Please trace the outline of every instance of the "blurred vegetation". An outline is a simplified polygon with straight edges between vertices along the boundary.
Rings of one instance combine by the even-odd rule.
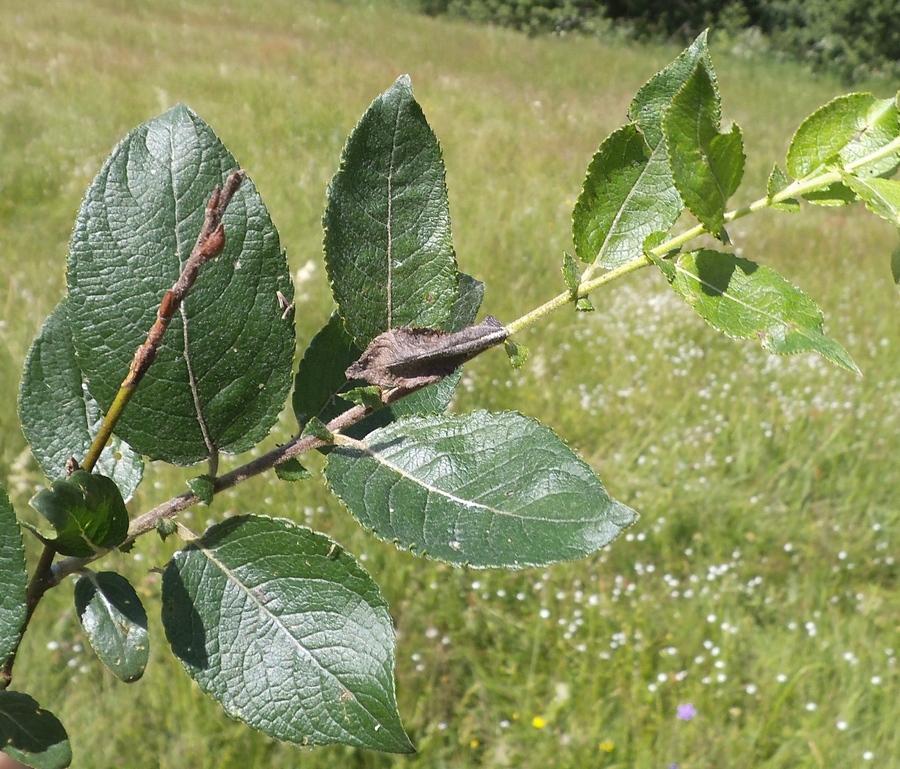
[[[761,54],[790,57],[807,63],[814,71],[832,71],[848,82],[855,82],[877,73],[884,77],[896,77],[900,70],[900,5],[894,0],[699,0],[687,3],[664,0],[414,0],[425,13],[456,15],[479,22],[508,26],[531,34],[579,32],[622,35],[635,38],[688,42],[707,26],[744,50],[751,49]]]

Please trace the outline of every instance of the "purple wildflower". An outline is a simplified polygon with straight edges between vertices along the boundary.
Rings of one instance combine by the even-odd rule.
[[[697,712],[692,703],[684,703],[677,706],[677,719],[684,721],[689,721],[693,719]]]

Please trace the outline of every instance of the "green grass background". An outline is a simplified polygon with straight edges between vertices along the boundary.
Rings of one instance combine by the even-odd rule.
[[[229,719],[193,685],[167,651],[157,616],[160,568],[174,545],[145,536],[133,555],[108,559],[134,580],[152,616],[152,663],[140,683],[119,685],[86,650],[67,583],[41,604],[17,662],[15,687],[33,694],[67,724],[79,767],[564,767],[705,768],[898,766],[900,752],[900,593],[898,589],[900,326],[889,264],[897,233],[856,207],[751,216],[730,231],[739,253],[774,267],[808,291],[827,312],[827,330],[849,350],[866,375],[862,381],[811,356],[772,359],[754,345],[718,337],[673,296],[659,275],[647,270],[596,296],[594,314],[558,313],[521,336],[532,352],[527,367],[513,372],[501,352],[469,364],[454,408],[517,408],[551,425],[594,466],[613,495],[642,511],[638,526],[597,556],[542,571],[469,572],[414,558],[367,536],[316,482],[292,486],[260,478],[192,513],[196,527],[229,511],[283,514],[328,532],[360,557],[389,600],[398,629],[398,698],[418,755],[399,758],[339,747],[303,750],[270,740]],[[570,214],[592,152],[623,121],[633,92],[679,51],[581,39],[529,39],[510,32],[418,16],[389,1],[268,0],[264,2],[5,0],[0,11],[0,475],[21,515],[42,478],[28,455],[14,415],[19,373],[32,338],[63,292],[66,245],[82,194],[116,142],[131,128],[183,100],[208,121],[251,175],[269,207],[298,280],[297,325],[301,344],[323,324],[332,308],[321,260],[321,211],[345,138],[370,101],[405,72],[443,146],[460,266],[488,284],[484,310],[509,321],[562,290],[561,255],[570,246]],[[790,65],[737,58],[713,48],[727,117],[742,124],[748,152],[746,182],[734,205],[762,196],[772,163],[783,158],[791,133],[808,113],[844,89]],[[132,506],[138,512],[180,492],[191,471],[152,467]],[[690,722],[676,718],[684,702],[698,711]],[[291,432],[286,414],[272,441]]]

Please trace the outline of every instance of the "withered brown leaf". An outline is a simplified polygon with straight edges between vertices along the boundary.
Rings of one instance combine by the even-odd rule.
[[[344,372],[349,379],[360,379],[383,388],[417,389],[437,382],[450,374],[458,367],[484,351],[503,342],[510,335],[505,326],[492,316],[488,316],[480,323],[455,332],[447,332],[435,329],[399,327],[382,333],[371,342],[358,360]]]

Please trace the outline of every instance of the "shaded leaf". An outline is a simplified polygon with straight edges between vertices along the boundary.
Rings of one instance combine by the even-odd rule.
[[[594,472],[548,428],[515,412],[478,412],[462,415],[445,415],[404,419],[369,434],[364,441],[339,446],[330,453],[325,475],[332,490],[365,528],[405,549],[456,565],[517,568],[574,559],[594,552],[614,539],[637,518],[632,510],[609,497]]]
[[[377,335],[394,327],[441,327],[449,318],[458,291],[456,262],[452,244],[444,167],[439,144],[413,95],[409,77],[403,76],[373,102],[351,134],[343,150],[341,166],[331,184],[324,218],[326,267],[339,312],[354,343],[364,349]]]
[[[698,64],[673,99],[663,124],[675,184],[685,204],[707,231],[721,239],[727,202],[739,185],[743,174],[744,160],[742,135],[737,125],[732,125],[730,132],[720,133],[721,112],[718,91],[707,68]]]
[[[136,682],[143,675],[149,656],[149,639],[147,615],[135,590],[125,578],[113,572],[87,572],[78,579],[74,592],[76,610],[89,642],[100,660],[116,677],[125,682]]]
[[[60,480],[66,478],[66,464],[70,458],[82,461],[102,423],[100,408],[89,391],[77,360],[68,318],[67,301],[64,297],[46,320],[32,345],[26,360],[19,395],[19,415],[24,434],[39,465],[50,480]],[[141,458],[123,441],[114,437],[101,454],[96,470],[116,482],[126,500],[130,499],[142,479],[143,465]]]
[[[72,756],[71,747],[64,728],[58,719],[50,712],[41,708],[30,695],[4,689],[0,694],[0,752],[35,769],[63,769],[71,764]]]
[[[290,387],[294,341],[293,320],[284,318],[278,292],[288,303],[294,298],[289,269],[267,210],[251,181],[245,179],[224,216],[225,248],[217,260],[206,264],[166,334],[157,357],[116,427],[116,432],[142,455],[188,465],[219,451],[236,453],[250,448],[263,438],[276,420]],[[238,164],[204,121],[182,104],[133,130],[115,149],[88,190],[73,231],[67,274],[69,291],[68,312],[78,361],[102,410],[108,408],[130,366],[134,353],[154,324],[161,297],[177,279],[201,229],[207,201],[216,185],[221,185]]]
[[[45,517],[57,532],[54,539],[46,539],[60,554],[78,557],[89,557],[102,550],[114,548],[127,538],[129,519],[128,513],[118,488],[110,478],[78,469],[68,479],[53,482],[50,488],[39,491],[30,501],[31,506]]]
[[[794,354],[804,352],[816,352],[834,363],[855,373],[860,373],[847,352],[835,341],[823,334],[823,314],[809,297],[772,270],[731,254],[700,250],[681,255],[672,262],[651,257],[664,273],[675,291],[713,327],[733,338],[747,339],[756,338],[767,351],[778,354]]]
[[[282,519],[240,515],[211,527],[201,539],[175,555],[163,574],[162,620],[174,653],[205,692],[222,704],[228,714],[269,735],[303,745],[345,744],[392,752],[412,752],[412,746],[401,726],[394,693],[394,633],[391,617],[375,583],[354,559],[329,538]]]
[[[513,368],[517,369],[522,367],[526,361],[528,356],[528,348],[518,343],[511,339],[507,339],[504,343],[504,348],[506,353]]]
[[[283,462],[276,465],[275,470],[277,477],[281,480],[288,482],[293,482],[306,480],[312,477],[311,473],[305,468],[301,464],[296,458],[291,458]]]
[[[326,325],[313,339],[298,368],[292,401],[294,412],[301,430],[311,416],[316,416],[326,423],[347,409],[349,405],[338,396],[358,384],[347,378],[345,370],[363,354],[347,333],[339,316],[335,314]],[[375,413],[345,432],[352,437],[361,437],[371,430],[388,423],[399,416],[442,412],[447,406],[462,373],[458,372],[433,385],[425,388]],[[447,331],[457,331],[471,324],[476,316],[484,294],[484,284],[465,274],[459,274],[459,295],[451,310],[451,319],[444,327]]]
[[[26,585],[25,556],[21,532],[14,510],[3,487],[0,485],[0,584],[2,588],[0,592],[0,669],[9,656],[17,647],[26,615]]]
[[[194,478],[188,479],[187,484],[192,493],[197,497],[200,503],[207,506],[211,504],[214,498],[215,486],[215,479],[207,474],[205,474]]]
[[[658,230],[667,230],[677,221],[682,209],[682,202],[674,183],[664,141],[652,150],[636,127],[629,124],[615,132],[603,142],[590,163],[581,193],[573,211],[573,238],[577,254],[584,262],[592,263],[596,260],[604,268],[614,268],[641,255],[642,244],[647,235]]]

